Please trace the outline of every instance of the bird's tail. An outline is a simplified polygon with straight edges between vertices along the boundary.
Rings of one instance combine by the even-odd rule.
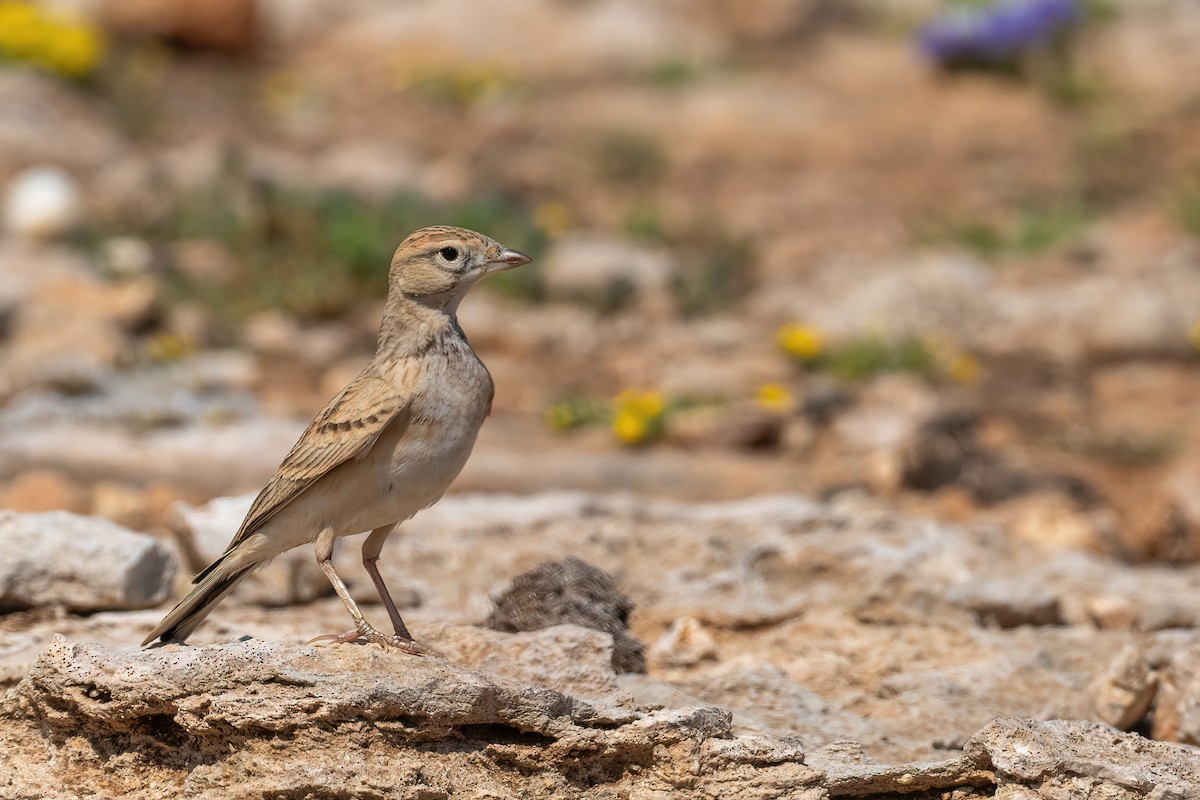
[[[195,588],[167,614],[142,643],[143,648],[157,639],[164,641],[184,641],[205,619],[217,603],[221,600],[244,578],[252,571],[257,564],[235,568],[231,571],[225,568],[228,552],[198,575]]]

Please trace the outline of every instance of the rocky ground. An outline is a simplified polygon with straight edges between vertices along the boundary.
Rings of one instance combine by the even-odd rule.
[[[2,676],[9,688],[0,711],[7,796],[22,797],[67,785],[72,793],[221,796],[233,784],[253,795],[667,797],[1190,797],[1200,783],[1200,752],[1182,743],[1200,743],[1196,714],[1200,570],[1124,567],[1093,555],[1033,553],[997,529],[951,527],[882,511],[781,497],[708,505],[649,502],[628,497],[562,494],[519,497],[470,495],[444,500],[393,545],[382,565],[421,641],[436,654],[423,658],[361,645],[302,646],[313,635],[346,628],[346,614],[336,599],[317,597],[321,576],[308,556],[279,559],[222,606],[190,646],[170,645],[142,652],[134,646],[161,611],[21,611],[3,619]],[[612,586],[559,572],[558,603],[544,610],[537,630],[504,633],[484,627],[495,599],[506,609],[505,584],[520,571],[571,553],[604,568],[637,606],[629,619]],[[144,555],[127,543],[140,537],[99,521],[50,515],[9,516],[1,542],[20,548],[13,526],[55,534],[67,524],[93,547],[92,560],[134,582]],[[33,585],[69,598],[93,565],[12,554],[11,599]],[[246,496],[180,514],[178,552],[204,551],[205,530],[247,506]],[[108,603],[147,606],[157,601],[171,568],[140,571],[155,593]],[[353,592],[367,599],[371,584],[347,565]]]
[[[0,30],[0,796],[569,797],[1182,798],[1200,795],[1200,304],[1200,156],[1196,128],[1199,13],[1184,0],[1097,2],[1063,50],[986,74],[941,72],[918,53],[912,33],[943,6],[927,0],[427,3],[213,0],[208,16],[169,0],[131,4],[99,0],[71,4],[106,43],[90,63],[77,33],[12,50],[15,15]],[[433,222],[474,226],[537,257],[511,281],[479,288],[461,309],[462,324],[497,382],[495,409],[451,494],[389,542],[380,567],[431,656],[300,643],[348,625],[310,551],[288,553],[243,584],[186,646],[134,647],[198,570],[220,553],[259,488],[315,411],[353,376],[372,349],[389,252],[408,230]],[[349,540],[337,555],[356,597],[374,596]]]

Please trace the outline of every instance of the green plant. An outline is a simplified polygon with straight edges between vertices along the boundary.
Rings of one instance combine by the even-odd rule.
[[[717,312],[728,308],[748,291],[751,283],[750,268],[756,254],[749,238],[730,236],[721,231],[699,239],[684,267],[677,273],[673,288],[679,310],[686,318]]]
[[[556,431],[569,431],[593,425],[607,423],[613,414],[609,404],[586,396],[572,395],[555,401],[546,411],[545,418],[548,425]]]
[[[601,135],[594,145],[594,156],[596,171],[601,179],[616,184],[646,185],[656,182],[665,176],[668,165],[667,155],[658,139],[652,135],[641,131],[615,130]]]
[[[1195,235],[1200,235],[1200,181],[1187,186],[1178,192],[1175,202],[1175,214],[1180,224],[1186,232]]]
[[[346,191],[303,189],[250,180],[237,157],[232,155],[218,175],[208,183],[172,192],[166,213],[134,230],[109,223],[108,228],[137,234],[153,244],[168,245],[185,241],[212,242],[236,267],[219,275],[201,270],[175,269],[167,274],[167,291],[172,298],[200,300],[213,314],[219,331],[231,337],[245,315],[264,308],[280,308],[301,317],[320,318],[342,314],[363,299],[378,299],[386,294],[391,254],[401,238],[413,230],[433,224],[450,224],[473,228],[535,256],[544,249],[546,237],[535,225],[528,207],[510,198],[486,197],[456,204],[442,204],[412,193],[399,194],[380,202],[368,200]],[[531,299],[540,297],[540,276],[529,267],[500,274],[485,284],[498,291]],[[100,239],[103,231],[95,231],[91,238]]]
[[[989,258],[1013,255],[1032,255],[1070,243],[1079,236],[1089,217],[1079,203],[1063,201],[1049,204],[1031,204],[1021,207],[1013,217],[1003,222],[979,220],[954,220],[933,225],[927,237],[935,241],[948,241]]]
[[[1063,450],[1123,468],[1148,468],[1163,464],[1180,450],[1179,436],[1167,433],[1158,434],[1124,433],[1110,436],[1099,436],[1089,435],[1069,437],[1061,442]]]
[[[666,229],[658,207],[651,202],[639,201],[630,206],[623,220],[623,226],[625,233],[631,238],[651,242],[662,242],[666,237]]]

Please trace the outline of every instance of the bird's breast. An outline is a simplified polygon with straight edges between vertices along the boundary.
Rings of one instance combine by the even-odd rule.
[[[397,491],[406,491],[418,496],[423,507],[439,498],[465,464],[488,410],[492,393],[492,380],[483,366],[472,352],[469,358],[458,356],[430,360],[423,369],[419,387],[412,395],[406,428],[394,441],[381,441],[384,450],[389,452],[389,469]]]

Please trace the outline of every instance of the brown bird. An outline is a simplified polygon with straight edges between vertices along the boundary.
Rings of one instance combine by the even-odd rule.
[[[416,231],[402,242],[391,261],[388,293],[375,354],[359,375],[317,415],[257,498],[224,554],[194,577],[195,588],[150,632],[142,646],[155,641],[184,641],[231,590],[256,567],[299,545],[315,542],[316,559],[355,622],[355,631],[318,638],[349,642],[358,638],[420,654],[376,567],[383,545],[397,525],[438,500],[465,464],[492,403],[494,388],[490,374],[471,348],[456,318],[458,306],[471,287],[489,274],[528,263],[532,259],[477,232],[453,227],[432,227]],[[332,564],[336,538],[370,530],[362,548],[362,560],[391,619],[395,635],[384,635],[367,622]]]

